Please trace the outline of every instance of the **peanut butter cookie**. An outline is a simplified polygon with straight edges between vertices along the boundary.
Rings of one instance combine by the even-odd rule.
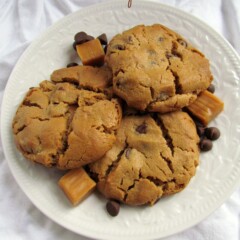
[[[154,117],[150,115],[134,116],[128,116],[124,117],[117,133],[117,140],[111,149],[99,160],[89,165],[89,170],[92,175],[97,181],[97,188],[105,197],[123,202],[130,205],[154,204],[161,196],[172,194],[180,191],[185,188],[194,174],[199,161],[199,150],[198,146],[199,138],[197,134],[195,124],[188,114],[180,111],[170,113],[162,114],[156,114]]]
[[[110,42],[107,50],[106,61],[113,71],[113,89],[115,93],[126,101],[129,106],[134,107],[140,110],[146,110],[152,112],[158,112],[163,113],[178,110],[192,103],[196,98],[198,93],[208,88],[213,78],[210,71],[209,62],[203,54],[189,44],[183,37],[169,29],[159,24],[149,26],[140,25],[115,36]]]
[[[102,92],[95,92],[91,90],[102,90],[107,87],[109,82],[107,70],[102,68],[93,68],[87,71],[85,67],[74,67],[67,69],[63,69],[56,71],[52,74],[52,79],[56,82],[46,81],[41,82],[39,86],[30,89],[19,107],[13,120],[13,131],[16,144],[18,148],[27,159],[40,163],[48,167],[55,166],[61,169],[70,169],[79,167],[95,161],[103,156],[112,146],[116,139],[116,132],[121,120],[121,107],[117,99],[112,98]],[[90,75],[91,81],[84,83],[86,78]],[[80,72],[81,77],[75,76]],[[99,80],[94,81],[94,77]],[[76,81],[80,79],[80,83]]]

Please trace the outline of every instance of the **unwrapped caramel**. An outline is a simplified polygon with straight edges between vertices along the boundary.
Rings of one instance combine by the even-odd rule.
[[[104,61],[105,54],[102,46],[99,39],[95,39],[78,45],[76,46],[77,52],[84,66],[85,65],[99,65],[97,66],[103,65]]]
[[[219,113],[223,111],[224,105],[224,103],[217,97],[207,90],[206,90],[202,92],[194,102],[187,107],[187,108],[191,114],[195,116],[203,125],[207,126],[209,122],[213,120]]]
[[[76,205],[86,198],[94,189],[96,185],[96,184],[88,175],[83,168],[78,168],[80,169],[75,169],[71,170],[68,172],[62,177],[61,178],[58,183],[66,195],[73,205]]]

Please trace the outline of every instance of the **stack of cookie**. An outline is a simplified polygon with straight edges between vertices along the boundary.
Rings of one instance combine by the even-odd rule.
[[[199,146],[200,138],[197,132],[196,124],[187,112],[197,107],[192,107],[185,111],[189,105],[193,106],[196,99],[207,90],[213,80],[208,61],[203,54],[189,44],[182,36],[159,24],[149,26],[140,25],[115,36],[107,46],[106,56],[99,48],[102,44],[106,45],[106,36],[94,39],[83,33],[76,35],[74,46],[85,65],[77,66],[72,63],[69,67],[54,71],[51,76],[51,81],[43,81],[39,87],[31,88],[20,106],[13,121],[13,130],[17,147],[26,158],[49,167],[56,166],[60,169],[72,169],[81,168],[81,171],[86,171],[96,183],[97,188],[106,198],[132,205],[154,204],[162,196],[178,192],[185,188],[194,174],[199,161]],[[215,117],[223,108],[223,104],[220,100],[216,100],[218,112],[214,115],[216,104],[211,104],[208,109],[212,110],[208,121],[212,120],[211,115]],[[65,181],[63,176],[60,186],[66,191],[69,181],[69,176]],[[68,192],[68,196],[75,195],[74,190]],[[79,197],[79,202],[82,198],[82,191]],[[91,183],[91,189],[96,186]],[[102,66],[88,66],[99,65],[100,62]],[[85,193],[89,192],[87,188]]]

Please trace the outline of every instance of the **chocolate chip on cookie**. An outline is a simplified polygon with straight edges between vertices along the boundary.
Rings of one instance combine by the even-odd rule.
[[[142,123],[144,124],[139,125],[136,129],[137,132],[141,134],[145,134],[147,131],[147,127],[146,123]]]

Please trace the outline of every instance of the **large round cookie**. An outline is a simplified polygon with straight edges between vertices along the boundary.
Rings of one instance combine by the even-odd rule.
[[[113,74],[113,89],[115,93],[126,101],[129,106],[134,107],[140,110],[144,110],[163,113],[181,109],[181,108],[190,104],[196,99],[198,93],[206,89],[210,84],[212,80],[212,76],[210,70],[208,61],[201,52],[191,46],[183,37],[169,29],[159,24],[149,26],[140,25],[115,36],[110,42],[108,48],[106,58],[108,65],[112,68]]]
[[[116,132],[121,120],[121,107],[117,99],[114,99],[101,92],[108,86],[109,79],[107,77],[105,68],[98,69],[91,67],[80,66],[67,69],[56,70],[52,75],[53,82],[49,81],[42,81],[39,86],[30,89],[19,107],[13,120],[13,129],[15,141],[18,148],[26,158],[49,167],[56,166],[61,169],[69,169],[79,167],[96,160],[103,156],[112,146],[116,139]],[[83,89],[86,78],[90,73],[93,83],[88,83],[87,89],[94,88],[100,92]],[[93,82],[96,71],[97,71],[97,80]],[[83,81],[83,86],[79,83]]]
[[[104,196],[111,199],[115,199],[130,205],[141,205],[149,203],[152,204],[163,195],[173,194],[184,189],[194,174],[199,161],[199,151],[198,144],[199,140],[194,123],[187,113],[179,111],[150,117],[150,115],[124,117],[117,133],[117,140],[111,149],[106,153],[104,157],[89,166],[90,171],[92,175],[97,181],[97,188]]]

